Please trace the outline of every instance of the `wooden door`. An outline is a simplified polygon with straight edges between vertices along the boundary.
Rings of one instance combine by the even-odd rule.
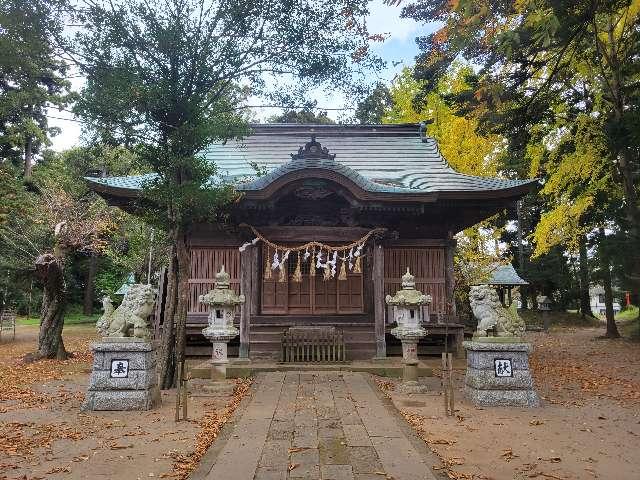
[[[337,282],[338,305],[337,306],[338,313],[359,313],[363,312],[363,279],[362,274],[347,274],[347,280]]]
[[[310,267],[309,262],[301,262],[302,282],[296,282],[290,281],[295,271],[297,263],[297,256],[292,255],[287,267],[288,271],[288,314],[311,314],[313,310],[312,307],[312,281],[309,272]]]
[[[261,313],[266,314],[319,315],[358,313],[363,313],[363,279],[362,274],[348,274],[347,280],[338,280],[334,278],[327,281],[323,280],[323,271],[312,266],[307,262],[301,262],[302,282],[292,282],[291,278],[297,265],[297,254],[292,254],[288,262],[287,269],[288,273],[284,282],[279,282],[280,274],[279,269],[272,271],[270,279],[264,279],[264,270],[266,263],[267,248],[263,248],[260,273],[263,277],[262,286],[262,304]],[[316,275],[311,275],[310,268],[314,268]],[[270,257],[274,253],[269,252]]]
[[[314,283],[314,297],[313,314],[334,314],[338,313],[337,306],[337,279],[335,278],[327,280],[323,280],[323,271],[318,270]]]

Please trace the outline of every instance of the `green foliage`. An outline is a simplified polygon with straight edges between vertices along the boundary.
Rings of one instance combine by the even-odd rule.
[[[406,67],[390,88],[393,104],[383,117],[384,123],[394,123],[417,122],[428,120],[427,133],[435,138],[444,157],[454,169],[462,173],[481,176],[496,176],[502,159],[504,139],[497,135],[483,135],[477,133],[477,121],[458,114],[447,104],[447,97],[465,87],[465,78],[469,71],[468,67],[458,65],[454,71],[440,80],[436,88],[424,97],[416,98],[424,86],[422,82],[414,78],[411,70]]]
[[[103,296],[107,295],[113,298],[113,296],[117,290],[121,287],[126,280],[129,273],[124,269],[111,265],[111,268],[101,269],[96,276],[95,285],[95,289],[99,296]]]
[[[385,114],[393,105],[393,100],[388,87],[383,82],[378,82],[372,91],[365,99],[358,103],[355,113],[355,119],[361,124],[377,124],[382,123]]]
[[[108,258],[99,259],[99,270],[108,276],[112,269],[116,274],[124,270],[146,271],[145,259],[149,250],[149,228],[130,215],[107,207],[103,199],[89,191],[81,176],[87,168],[96,167],[91,162],[92,158],[117,171],[125,171],[132,162],[132,155],[119,149],[75,148],[61,153],[45,152],[42,159],[35,167],[27,189],[19,177],[21,173],[9,165],[0,165],[0,192],[4,195],[0,206],[4,220],[0,224],[0,282],[7,292],[7,301],[17,307],[20,312],[38,312],[41,295],[38,282],[34,280],[34,260],[42,253],[57,250],[64,258],[64,272],[69,302],[82,302],[88,253],[108,256],[114,248],[115,243],[147,235],[147,239],[138,241],[116,256],[115,261]],[[163,236],[156,236],[156,257],[162,257]],[[104,156],[90,157],[95,150],[106,152]],[[153,266],[158,269],[157,262]]]
[[[414,73],[422,83],[416,98],[423,98],[435,89],[438,81],[454,69],[455,60],[461,57],[479,67],[467,75],[467,87],[448,99],[456,110],[477,119],[480,131],[502,134],[506,142],[505,168],[520,176],[541,176],[544,180],[540,223],[524,234],[533,234],[536,255],[544,255],[557,245],[575,252],[578,238],[602,225],[625,232],[627,237],[626,250],[632,258],[623,274],[636,292],[640,278],[640,206],[638,199],[640,153],[640,58],[637,54],[640,43],[640,0],[614,0],[601,2],[528,0],[511,2],[480,2],[476,1],[434,2],[419,0],[405,7],[403,15],[425,22],[441,21],[438,31],[418,41],[422,51]]]
[[[247,135],[246,119],[237,107],[248,94],[268,94],[266,75],[294,76],[297,87],[286,93],[289,97],[319,83],[343,88],[352,84],[356,68],[380,66],[367,52],[370,39],[362,20],[367,11],[365,0],[306,2],[239,1],[210,3],[203,0],[169,1],[161,4],[136,0],[112,2],[107,5],[93,3],[76,14],[85,25],[69,46],[81,58],[80,67],[88,79],[76,112],[91,122],[93,131],[106,141],[135,146],[136,155],[155,175],[145,186],[139,209],[145,212],[145,218],[166,230],[181,229],[196,221],[224,221],[223,208],[237,198],[232,187],[222,186],[214,166],[198,154],[210,143]],[[237,87],[241,84],[251,85],[251,92]]]
[[[281,114],[273,116],[267,119],[267,123],[303,124],[321,124],[325,125],[330,124],[335,124],[335,121],[329,118],[326,111],[322,111],[317,114],[310,110],[302,110],[298,111],[294,110],[287,110]]]
[[[65,2],[54,0],[4,0],[0,5],[0,26],[3,30],[0,34],[0,69],[0,161],[10,161],[16,166],[21,165],[27,144],[31,140],[31,153],[38,153],[42,148],[50,144],[49,138],[60,132],[47,124],[46,110],[50,107],[64,108],[70,101],[69,89],[70,85],[65,76],[68,69],[53,47],[52,36],[61,31],[62,25],[57,12]]]

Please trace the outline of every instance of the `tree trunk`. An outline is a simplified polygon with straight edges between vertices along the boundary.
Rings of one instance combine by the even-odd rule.
[[[166,297],[164,309],[159,362],[158,361],[160,377],[159,384],[162,389],[169,389],[173,387],[174,383],[175,365],[175,339],[174,318],[177,300],[177,281],[175,243],[171,249],[169,264],[167,270],[166,289]]]
[[[517,221],[518,256],[519,262],[519,271],[520,275],[525,276],[524,255],[523,233],[522,216],[522,205],[523,201],[521,200],[516,203]],[[527,294],[527,287],[523,285],[520,289],[521,309],[528,309]]]
[[[636,187],[636,175],[633,163],[633,155],[629,146],[633,133],[629,129],[629,124],[625,120],[625,111],[630,105],[622,78],[627,67],[623,59],[619,57],[618,43],[614,33],[617,24],[609,17],[607,30],[609,51],[605,59],[609,64],[611,72],[611,77],[608,83],[610,90],[614,116],[614,130],[622,140],[615,155],[616,164],[622,180],[625,199],[624,203],[625,213],[629,224],[628,235],[631,241],[631,245],[627,252],[630,256],[631,271],[625,272],[630,281],[634,294],[640,293],[640,207],[638,201],[638,193]]]
[[[186,242],[186,233],[182,227],[177,227],[175,246],[176,248],[177,272],[177,303],[174,317],[176,328],[176,365],[180,365],[185,360],[186,340],[186,321],[188,305],[189,286],[190,260],[188,249]]]
[[[83,304],[83,313],[86,315],[93,315],[94,300],[94,296],[95,278],[97,267],[97,257],[93,254],[89,257],[88,268],[85,279],[84,297]]]
[[[45,358],[64,360],[70,356],[65,349],[62,337],[66,299],[63,272],[63,259],[51,253],[47,253],[39,256],[35,261],[36,273],[44,285],[41,319],[37,352],[27,356],[27,361],[33,361]]]
[[[603,285],[605,293],[606,337],[609,338],[619,338],[620,336],[615,322],[613,306],[613,298],[611,272],[609,257],[606,251],[605,240],[605,233],[604,228],[600,227],[600,235],[598,249],[600,264],[602,272]]]
[[[30,136],[26,141],[25,145],[24,156],[24,179],[30,178],[32,174],[33,158],[32,160],[33,152],[33,140]]]
[[[594,317],[590,306],[589,285],[588,257],[587,252],[586,239],[584,235],[581,235],[579,242],[579,271],[580,307],[581,317],[583,318],[587,316]]]

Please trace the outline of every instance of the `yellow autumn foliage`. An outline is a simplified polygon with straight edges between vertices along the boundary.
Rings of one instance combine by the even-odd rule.
[[[443,80],[439,86],[439,91],[428,94],[424,103],[417,108],[413,101],[420,88],[419,82],[414,79],[410,70],[405,68],[392,85],[391,90],[393,106],[383,119],[383,123],[416,123],[427,119],[433,122],[427,126],[427,133],[436,139],[442,155],[455,170],[465,174],[481,176],[496,176],[500,158],[504,153],[505,144],[499,135],[480,136],[476,133],[477,123],[475,119],[456,115],[442,98],[441,94],[459,90],[464,86],[462,80],[465,67],[458,67],[452,74]]]

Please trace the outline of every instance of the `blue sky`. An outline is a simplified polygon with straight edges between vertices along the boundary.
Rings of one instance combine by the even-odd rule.
[[[371,33],[383,33],[389,36],[384,43],[374,45],[373,51],[388,62],[388,67],[379,75],[379,79],[389,81],[406,66],[411,66],[418,51],[415,41],[416,36],[420,36],[435,30],[435,25],[424,26],[409,19],[400,19],[401,7],[396,7],[384,5],[382,0],[374,0],[370,7],[371,14],[368,19],[368,28]],[[53,138],[53,148],[58,151],[66,149],[78,144],[80,139],[81,127],[80,123],[73,121],[73,117],[70,113],[62,112],[52,109],[50,115],[57,118],[50,118],[50,125],[59,127],[63,133]],[[354,101],[345,99],[342,95],[326,95],[319,93],[317,96],[318,106],[329,108],[343,108],[354,107]],[[262,109],[255,112],[257,117],[261,120],[280,111],[273,109]],[[74,88],[79,89],[82,85],[82,79],[74,79]],[[331,117],[338,118],[341,112],[328,112]],[[401,62],[394,67],[393,62]]]

